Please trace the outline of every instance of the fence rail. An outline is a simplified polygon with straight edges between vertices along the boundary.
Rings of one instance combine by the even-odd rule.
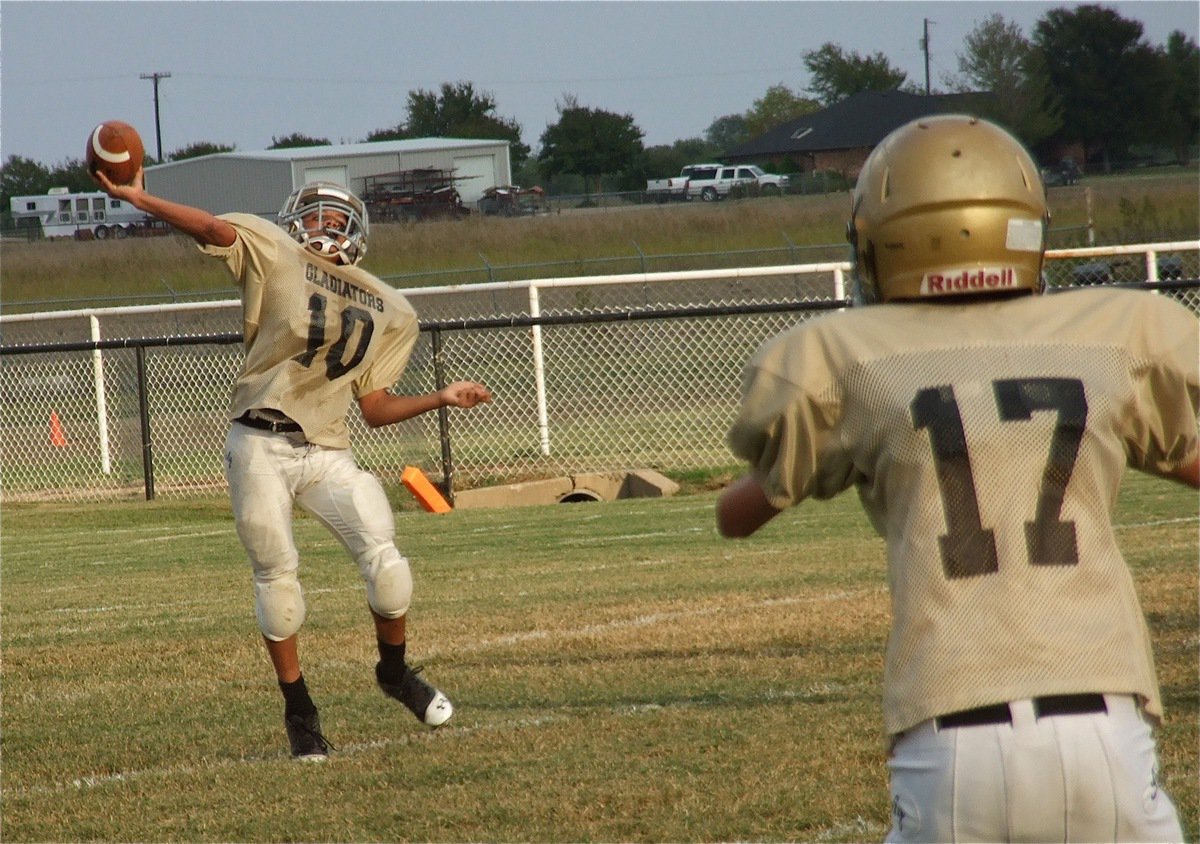
[[[846,305],[845,262],[476,284],[404,290],[422,317],[420,340],[398,390],[421,393],[458,378],[482,379],[496,394],[493,404],[467,412],[448,411],[373,430],[352,412],[351,429],[359,462],[398,488],[401,468],[415,464],[452,489],[575,473],[655,468],[665,472],[725,467],[731,463],[723,438],[737,408],[740,369],[761,342],[797,320]],[[102,500],[125,497],[186,497],[224,487],[219,457],[227,427],[226,398],[241,361],[239,300],[0,316],[0,398],[5,409],[0,428],[0,483],[5,501]],[[1200,311],[1195,279],[1200,273],[1199,240],[1049,252],[1046,273],[1054,290],[1095,283],[1137,283],[1154,287]]]
[[[631,252],[594,258],[509,264],[494,263],[481,253],[479,265],[381,276],[383,280],[398,288],[412,288],[441,284],[447,279],[470,284],[557,278],[565,271],[579,275],[608,275],[626,273],[674,272],[691,267],[732,267],[785,265],[844,259],[848,249],[847,243],[797,244],[783,233],[779,246],[752,249],[667,253],[646,252],[636,241],[631,241]],[[229,295],[229,288],[203,291],[176,291],[163,283],[164,289],[160,294],[93,297],[73,300],[60,298],[6,302],[7,311],[31,312],[49,308],[68,309],[117,307],[130,302],[145,304],[174,304],[220,300]],[[1094,244],[1094,230],[1089,226],[1051,227],[1047,233],[1047,242],[1054,246],[1081,243]],[[605,195],[600,210],[612,210],[629,207],[618,194]],[[582,197],[566,197],[563,202]]]

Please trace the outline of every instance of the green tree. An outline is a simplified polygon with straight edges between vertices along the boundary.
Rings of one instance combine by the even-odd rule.
[[[53,186],[50,173],[47,167],[30,159],[15,155],[11,155],[0,169],[0,194],[3,198],[3,208],[8,210],[10,197],[44,194]]]
[[[589,179],[593,179],[596,190],[601,191],[602,176],[619,174],[640,157],[643,150],[643,132],[635,125],[631,114],[621,114],[580,106],[576,98],[568,95],[557,106],[559,121],[547,127],[540,138],[541,150],[538,158],[544,172],[551,176],[559,174],[577,174],[583,177],[586,193]]]
[[[27,158],[13,155],[9,157],[0,170],[0,213],[3,217],[6,225],[10,223],[11,211],[10,199],[17,196],[45,195],[52,188],[65,188],[72,193],[94,192],[101,190],[89,175],[84,159],[67,159],[51,168]]]
[[[762,97],[754,101],[752,106],[745,114],[745,126],[750,138],[759,135],[781,124],[821,109],[821,104],[815,100],[798,95],[782,83],[770,87]]]
[[[365,139],[368,142],[406,140],[412,137],[403,124],[399,124],[393,127],[375,130],[369,133]]]
[[[496,103],[492,94],[476,91],[472,83],[461,81],[456,83],[443,83],[439,92],[424,90],[410,91],[408,96],[406,132],[408,137],[444,137],[509,140],[510,144],[510,159],[514,169],[521,167],[530,154],[530,148],[521,142],[521,126],[513,119],[500,117],[496,113]]]
[[[1143,24],[1123,18],[1113,10],[1095,4],[1053,9],[1037,22],[1032,40],[1044,59],[1050,82],[1062,99],[1063,126],[1057,137],[1064,141],[1081,143],[1089,155],[1099,155],[1107,173],[1114,158],[1126,154],[1129,145],[1152,128],[1161,127],[1161,112],[1165,105],[1153,49],[1142,41]]]
[[[989,92],[995,96],[980,99],[977,108],[979,113],[1011,129],[1029,146],[1035,146],[1062,127],[1062,108],[1052,88],[1042,55],[1025,37],[1017,24],[1007,21],[998,13],[990,16],[965,37],[965,52],[957,54],[959,77],[944,80],[951,90],[963,93],[978,91]]]
[[[727,114],[712,121],[704,131],[704,140],[715,148],[723,151],[744,143],[750,139],[750,130],[746,126],[746,114]]]
[[[1168,37],[1165,53],[1161,58],[1166,74],[1168,87],[1168,104],[1162,115],[1164,123],[1161,140],[1172,148],[1179,163],[1186,164],[1190,157],[1190,149],[1200,137],[1200,51],[1197,44],[1180,31],[1173,31]]]
[[[331,141],[326,138],[315,138],[296,132],[279,138],[272,136],[272,142],[268,149],[300,148],[314,146],[327,146],[331,145]]]
[[[17,196],[28,196],[45,194],[53,185],[49,170],[42,164],[21,156],[11,155],[0,168],[0,214],[6,227],[12,224],[10,199]]]
[[[194,143],[170,153],[168,157],[168,161],[177,161],[201,157],[208,155],[235,151],[235,146],[202,141]]]
[[[829,106],[859,92],[892,90],[902,85],[907,77],[906,73],[893,67],[881,51],[865,57],[853,51],[847,53],[834,43],[826,42],[820,49],[807,51],[803,55],[803,60],[812,78],[810,88],[817,96],[822,105]]]
[[[675,141],[672,145],[658,145],[645,148],[634,166],[622,172],[617,189],[633,191],[644,190],[647,180],[677,176],[685,165],[714,160],[720,157],[723,147],[715,145],[699,137]]]
[[[752,136],[747,123],[747,116],[740,114],[733,114],[716,118],[707,129],[704,137],[708,144],[717,149],[724,151],[748,141]]]
[[[86,160],[81,159],[68,159],[56,165],[50,169],[50,178],[52,186],[64,186],[73,192],[91,192],[100,190],[99,186],[93,179],[87,169]],[[144,164],[154,164],[153,160],[146,156]]]

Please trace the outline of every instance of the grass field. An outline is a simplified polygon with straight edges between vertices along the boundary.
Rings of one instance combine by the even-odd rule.
[[[296,523],[309,610],[301,651],[327,734],[338,749],[327,765],[301,765],[287,759],[278,693],[255,626],[248,571],[224,500],[84,506],[8,505],[3,512],[3,797],[0,829],[5,841],[881,841],[889,822],[879,708],[882,655],[889,615],[881,548],[852,495],[787,511],[750,541],[724,542],[713,529],[713,492],[662,499],[427,515],[406,510],[397,516],[400,545],[412,559],[417,592],[410,618],[410,655],[459,706],[452,725],[431,733],[373,686],[374,650],[360,581],[340,547],[310,518]],[[1197,500],[1194,491],[1132,475],[1126,481],[1115,521],[1151,625],[1168,718],[1159,736],[1165,780],[1194,840],[1198,821]]]

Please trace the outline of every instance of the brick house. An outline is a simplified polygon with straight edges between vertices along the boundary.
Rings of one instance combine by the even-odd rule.
[[[723,160],[728,163],[748,162],[771,163],[780,172],[810,172],[835,171],[853,181],[870,152],[888,133],[914,119],[933,114],[977,111],[982,98],[991,97],[986,93],[950,94],[924,96],[897,90],[860,92],[828,107],[780,125],[724,153]]]

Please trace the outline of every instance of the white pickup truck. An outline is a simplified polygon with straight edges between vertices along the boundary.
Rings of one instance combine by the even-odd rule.
[[[648,180],[646,191],[647,195],[660,201],[675,199],[699,199],[711,202],[725,197],[737,186],[755,185],[763,195],[784,193],[788,184],[788,177],[766,173],[755,165],[725,165],[713,163],[686,165],[679,176],[666,179]]]

